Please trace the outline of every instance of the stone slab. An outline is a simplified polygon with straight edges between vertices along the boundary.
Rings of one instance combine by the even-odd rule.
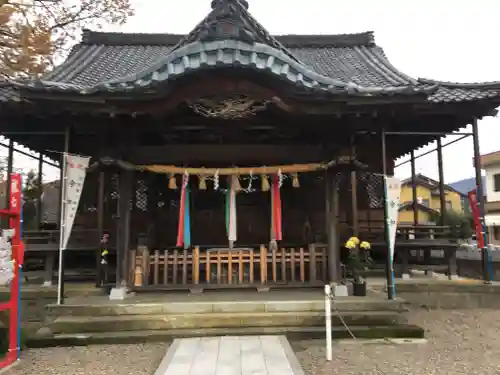
[[[221,337],[211,337],[180,339],[176,339],[170,347],[160,365],[154,375],[176,375],[180,374],[187,375],[304,375],[297,359],[285,336],[225,336]]]

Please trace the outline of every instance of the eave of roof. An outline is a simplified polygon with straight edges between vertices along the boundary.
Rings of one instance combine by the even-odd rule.
[[[349,96],[384,96],[403,95],[417,98],[430,103],[487,102],[491,105],[500,104],[500,82],[490,82],[466,84],[413,78],[401,72],[391,64],[380,47],[376,46],[372,32],[338,35],[271,35],[248,11],[248,2],[244,0],[212,0],[212,10],[188,35],[164,34],[127,34],[84,31],[81,43],[74,48],[65,62],[40,80],[29,82],[12,82],[9,87],[0,87],[0,101],[13,102],[46,92],[76,95],[109,94],[116,98],[136,92],[145,93],[150,88],[163,84],[167,87],[171,80],[202,69],[223,68],[250,69],[271,75],[289,83],[301,91],[305,90],[314,93]]]
[[[416,208],[419,210],[426,212],[435,214],[439,214],[439,211],[431,208],[427,206],[423,205],[419,203],[416,203]],[[411,202],[407,203],[405,203],[401,205],[400,204],[399,211],[413,210],[413,203]]]

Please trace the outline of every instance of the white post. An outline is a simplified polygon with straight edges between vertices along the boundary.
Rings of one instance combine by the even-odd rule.
[[[63,294],[62,284],[63,282],[62,278],[63,262],[64,250],[63,245],[65,233],[65,228],[66,200],[66,186],[67,172],[66,174],[67,155],[63,153],[63,160],[62,167],[63,169],[62,178],[60,182],[61,196],[62,197],[60,219],[60,233],[59,246],[58,279],[57,300],[57,304],[60,305],[62,304]]]
[[[326,357],[327,361],[332,361],[332,332],[331,309],[331,286],[327,284],[324,289],[325,291],[325,314],[326,336]]]

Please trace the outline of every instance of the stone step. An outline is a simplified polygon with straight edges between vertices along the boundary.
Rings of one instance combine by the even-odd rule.
[[[309,327],[325,325],[324,312],[274,312],[272,313],[220,313],[165,315],[149,315],[99,316],[94,317],[66,316],[56,318],[48,327],[52,333],[105,332],[183,329],[233,328],[242,327],[275,327],[302,326]],[[358,325],[375,326],[380,325],[389,326],[406,322],[404,315],[397,312],[383,312],[373,311],[371,312],[351,312],[342,314],[342,318],[347,325]],[[339,314],[332,313],[332,325],[343,325]]]
[[[186,302],[154,303],[141,302],[123,303],[78,304],[46,305],[47,316],[55,317],[60,316],[103,316],[150,315],[222,313],[228,313],[287,312],[324,311],[324,300],[316,299],[317,300],[259,301]],[[391,301],[365,297],[345,297],[334,300],[335,309],[342,312],[359,311],[389,311],[400,312],[407,311],[407,303],[402,300]]]
[[[31,337],[27,342],[27,346],[33,348],[63,346],[80,346],[96,344],[131,344],[151,342],[166,342],[176,338],[190,337],[256,335],[286,335],[289,340],[324,339],[325,335],[325,326],[311,327],[303,327],[291,326],[289,327],[251,327],[219,328],[163,330],[149,330],[131,331],[63,334],[51,334],[44,328],[40,329],[37,334]],[[425,332],[422,328],[412,325],[393,325],[387,326],[383,325],[375,326],[354,325],[349,327],[356,338],[363,339],[404,338],[408,339],[415,338],[423,338]],[[335,339],[351,339],[350,333],[342,326],[333,326],[331,336]]]

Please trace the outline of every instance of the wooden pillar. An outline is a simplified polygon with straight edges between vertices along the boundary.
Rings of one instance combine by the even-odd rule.
[[[98,183],[97,208],[97,227],[99,239],[101,241],[103,237],[104,231],[104,216],[105,194],[105,181],[106,177],[105,172],[99,170]],[[98,288],[101,284],[101,253],[102,249],[99,248],[96,253],[96,285]]]
[[[482,228],[482,232],[484,239],[484,247],[482,250],[482,268],[484,281],[488,283],[492,281],[492,274],[487,245],[488,243],[488,237],[486,232],[485,219],[485,210],[484,190],[482,181],[481,166],[481,157],[479,144],[478,127],[477,120],[475,117],[472,122],[473,141],[474,153],[475,177],[476,182],[477,198],[479,206],[480,216],[480,220]]]
[[[338,193],[338,182],[335,174],[328,170],[325,174],[325,178],[326,196],[327,205],[326,206],[327,210],[326,215],[328,247],[328,267],[329,281],[333,283],[340,281],[340,262],[338,228],[338,208],[339,204]]]
[[[444,186],[444,171],[443,164],[442,145],[441,138],[437,138],[437,151],[438,163],[439,185],[440,207],[440,226],[444,226],[447,220],[446,219],[447,212],[446,211],[446,198]]]
[[[126,170],[121,170],[119,174],[119,182],[118,186],[119,195],[117,229],[117,260],[116,281],[116,285],[118,288],[127,286],[129,250],[130,252],[130,233],[131,205],[133,182],[134,175],[132,171]]]
[[[9,207],[10,198],[11,184],[11,175],[13,171],[14,151],[14,142],[11,140],[9,140],[8,152],[7,167],[7,172],[6,170],[7,176],[6,192],[5,203],[5,208]]]
[[[359,235],[359,218],[358,211],[357,188],[357,172],[352,170],[350,174],[351,196],[351,219],[352,235],[358,237]],[[355,141],[356,141],[353,135],[350,140],[351,151],[350,152],[352,158],[356,158],[356,148]]]
[[[395,297],[395,289],[393,277],[393,260],[390,254],[389,248],[388,229],[389,227],[387,211],[387,203],[384,195],[383,203],[384,209],[384,245],[386,249],[386,271],[387,293],[388,299],[393,300]],[[384,129],[382,129],[381,134],[381,139],[382,167],[384,178],[384,186],[385,184],[385,177],[387,174],[387,155],[386,134]]]
[[[42,212],[43,207],[42,203],[43,189],[43,156],[40,152],[38,159],[38,166],[37,189],[37,194],[36,219],[36,224],[37,230],[40,230],[43,217]]]
[[[357,172],[353,170],[350,174],[351,186],[351,214],[352,224],[351,222],[353,236],[358,237],[359,235],[359,218],[358,211],[357,188]]]
[[[58,228],[61,232],[61,219],[63,216],[63,208],[62,201],[63,197],[64,171],[64,154],[60,157],[60,167],[59,190],[58,215]],[[61,292],[61,304],[65,303],[64,302],[64,256],[64,252],[59,252],[60,260],[59,258],[59,263],[61,283],[60,294]],[[71,125],[67,124],[64,135],[64,141],[63,152],[68,153],[69,152],[71,132]],[[52,252],[48,254],[48,257],[55,257],[55,254]],[[49,259],[46,264],[50,265],[53,261]],[[45,280],[50,286],[51,280]],[[49,270],[46,270],[46,274],[49,274]],[[50,273],[52,276],[52,271]]]
[[[413,216],[414,226],[418,225],[419,221],[418,214],[418,203],[417,190],[416,175],[415,156],[414,151],[411,151],[411,160],[410,158],[411,166],[411,172],[412,194],[412,202]]]
[[[14,142],[11,140],[9,140],[8,152],[7,165],[6,175],[5,198],[3,203],[3,208],[8,209],[10,204],[10,200],[11,182],[11,175],[13,171],[14,151]],[[9,218],[1,218],[0,223],[5,228],[9,228]]]

